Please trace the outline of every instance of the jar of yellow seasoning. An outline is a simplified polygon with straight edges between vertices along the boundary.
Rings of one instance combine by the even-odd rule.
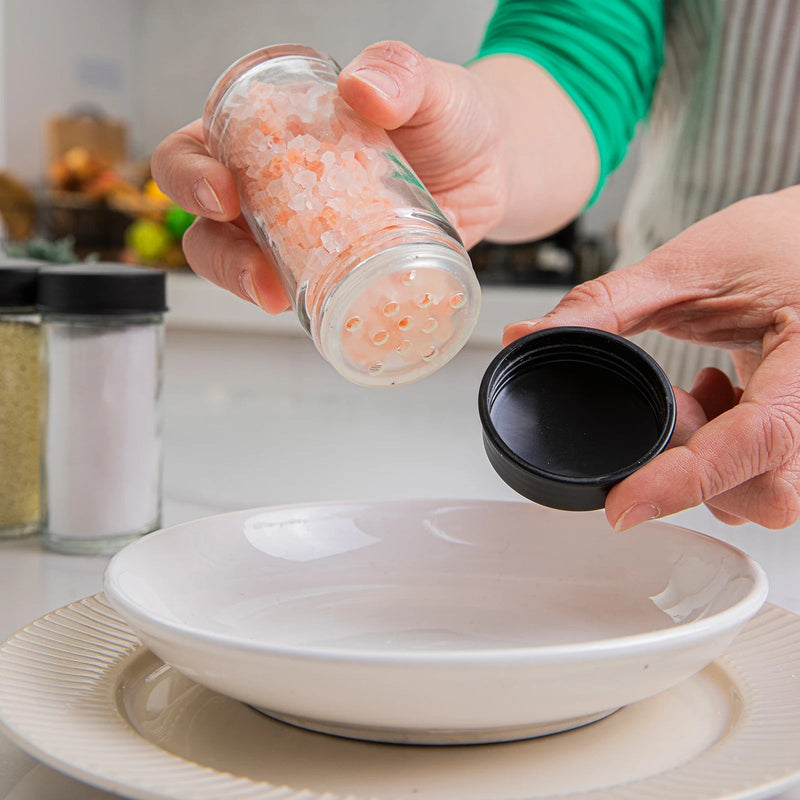
[[[18,537],[38,532],[40,516],[40,441],[39,424],[40,402],[40,319],[35,309],[39,262],[19,259],[0,260],[0,538]]]

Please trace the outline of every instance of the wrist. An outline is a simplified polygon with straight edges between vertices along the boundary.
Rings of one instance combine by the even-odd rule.
[[[486,236],[497,241],[520,241],[539,238],[563,227],[580,214],[593,194],[599,177],[599,154],[594,137],[583,115],[567,94],[543,68],[529,59],[514,55],[489,56],[474,62],[468,67],[494,99],[500,146],[498,153],[506,183],[506,197],[503,216]]]

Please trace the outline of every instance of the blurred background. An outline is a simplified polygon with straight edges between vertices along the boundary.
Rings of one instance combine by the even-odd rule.
[[[96,257],[186,270],[179,239],[192,219],[168,202],[149,180],[149,156],[162,137],[200,115],[209,89],[226,66],[248,51],[277,42],[299,42],[324,50],[343,65],[369,43],[390,37],[405,40],[430,57],[464,63],[475,53],[494,4],[493,0],[405,0],[401,6],[388,0],[87,0],[0,0],[0,209],[3,238],[10,253],[56,261]],[[604,271],[613,257],[613,234],[635,158],[633,153],[609,182],[600,200],[574,224],[544,241],[505,246],[480,243],[471,253],[480,281],[486,286],[527,285],[568,286]]]

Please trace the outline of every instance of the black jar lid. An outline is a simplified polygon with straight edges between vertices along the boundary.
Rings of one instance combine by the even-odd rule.
[[[625,338],[596,329],[577,327],[558,327],[530,333],[502,349],[485,372],[479,390],[479,410],[485,449],[493,467],[508,485],[527,498],[550,507],[577,511],[603,508],[609,489],[664,450],[674,430],[676,410],[673,388],[660,366],[643,350]]]
[[[148,314],[166,311],[166,276],[163,271],[111,263],[84,263],[73,265],[42,269],[39,274],[37,307],[42,313],[89,315]]]
[[[0,308],[33,308],[36,302],[38,277],[40,268],[47,263],[33,259],[13,258],[2,257],[0,261]]]

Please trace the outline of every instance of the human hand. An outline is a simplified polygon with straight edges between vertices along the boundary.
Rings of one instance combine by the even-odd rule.
[[[152,175],[161,189],[177,204],[198,217],[183,236],[182,246],[187,262],[197,274],[243,299],[253,302],[269,313],[278,314],[290,306],[272,259],[260,249],[241,213],[238,193],[232,174],[209,154],[204,142],[202,120],[198,119],[168,136],[155,150],[151,160]]]
[[[564,225],[577,214],[593,190],[597,172],[595,143],[580,113],[547,74],[531,61],[514,56],[496,56],[475,63],[468,68],[426,58],[401,42],[383,42],[367,48],[341,71],[339,93],[356,111],[386,129],[469,248],[490,232],[501,238],[534,238]],[[242,217],[233,176],[208,153],[203,140],[202,125],[199,119],[167,137],[154,152],[151,171],[161,189],[183,208],[199,217],[182,239],[187,261],[198,274],[273,313],[284,311],[289,304],[270,256],[261,252]]]
[[[745,199],[697,223],[636,264],[609,273],[572,289],[552,312],[540,319],[508,325],[504,333],[505,344],[531,331],[559,325],[583,325],[628,336],[652,328],[672,337],[731,350],[743,390],[734,386],[720,371],[709,369],[700,372],[689,394],[678,390],[679,422],[671,447],[612,489],[604,506],[610,523],[618,530],[704,503],[721,520],[733,525],[750,520],[769,528],[784,528],[800,518],[800,230],[800,186],[776,193]]]
[[[470,247],[501,218],[504,205],[505,177],[498,154],[500,143],[495,100],[484,84],[463,67],[427,59],[403,43],[387,42],[366,49],[340,76],[339,89],[343,99],[364,116],[390,131],[399,147]],[[199,274],[243,297],[248,297],[269,311],[284,311],[288,301],[277,279],[271,258],[260,251],[242,218],[234,178],[224,166],[210,157],[204,143],[200,120],[169,136],[155,151],[152,161],[152,172],[161,189],[185,209],[198,215],[198,220],[182,241],[187,260]]]

